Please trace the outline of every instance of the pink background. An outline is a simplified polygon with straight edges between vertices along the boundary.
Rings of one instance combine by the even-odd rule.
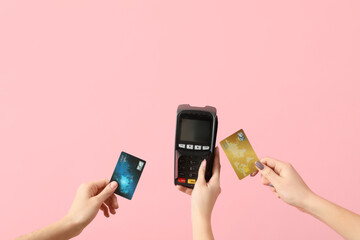
[[[259,157],[272,156],[293,163],[310,187],[319,194],[360,214],[360,191],[358,187],[360,163],[359,139],[360,131],[360,1],[285,1],[164,1],[87,1],[83,0],[31,1],[0,1],[0,148],[2,194],[0,200],[1,211],[0,220],[2,239],[8,239],[33,230],[57,220],[66,214],[80,182],[111,176],[120,152],[126,151],[146,160],[147,164],[132,201],[119,198],[120,208],[117,215],[109,219],[99,215],[78,239],[191,239],[190,198],[178,191],[173,184],[173,155],[176,108],[178,104],[187,103],[199,106],[212,105],[218,108],[219,123],[218,142],[240,128],[244,128]],[[259,176],[239,181],[221,149],[222,174],[221,178],[222,192],[213,211],[213,229],[217,239],[341,239],[332,230],[311,217],[284,204],[273,196],[269,189],[261,185]]]

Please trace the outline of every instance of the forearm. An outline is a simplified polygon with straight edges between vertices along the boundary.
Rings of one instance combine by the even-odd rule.
[[[329,201],[314,194],[307,200],[304,211],[315,217],[326,224],[333,229],[343,237],[348,240],[360,239],[360,216]]]
[[[81,233],[82,229],[76,226],[68,217],[65,217],[59,221],[48,226],[33,232],[17,238],[15,239],[17,240],[66,240],[74,237]]]
[[[192,220],[193,236],[193,240],[213,240],[214,238],[212,231],[211,224],[211,220],[210,218],[202,217],[196,214],[192,214]]]

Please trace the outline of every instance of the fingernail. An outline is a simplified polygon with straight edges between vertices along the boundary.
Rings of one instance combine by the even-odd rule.
[[[264,166],[260,161],[256,161],[255,164],[258,169],[263,170],[264,168]]]
[[[115,181],[112,181],[110,184],[110,188],[112,189],[116,189],[118,185],[119,184]]]
[[[275,187],[270,183],[269,186],[271,187]]]

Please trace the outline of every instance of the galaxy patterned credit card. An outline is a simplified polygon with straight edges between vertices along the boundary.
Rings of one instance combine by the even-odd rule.
[[[226,155],[237,175],[240,180],[257,170],[255,166],[255,162],[259,160],[253,149],[247,137],[242,129],[241,129],[225,139],[220,142],[221,145]]]
[[[118,187],[115,192],[118,195],[131,200],[137,185],[146,163],[145,161],[136,157],[122,151],[120,156],[113,174],[110,181],[115,181],[118,183]]]

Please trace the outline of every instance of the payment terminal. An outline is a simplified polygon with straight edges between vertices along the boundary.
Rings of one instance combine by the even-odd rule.
[[[218,121],[216,113],[216,108],[211,106],[201,107],[194,107],[187,104],[179,105],[177,111],[175,145],[174,178],[175,185],[181,185],[189,188],[193,188],[197,178],[199,166],[205,158],[207,162],[205,176],[206,182],[211,178],[214,158]]]

